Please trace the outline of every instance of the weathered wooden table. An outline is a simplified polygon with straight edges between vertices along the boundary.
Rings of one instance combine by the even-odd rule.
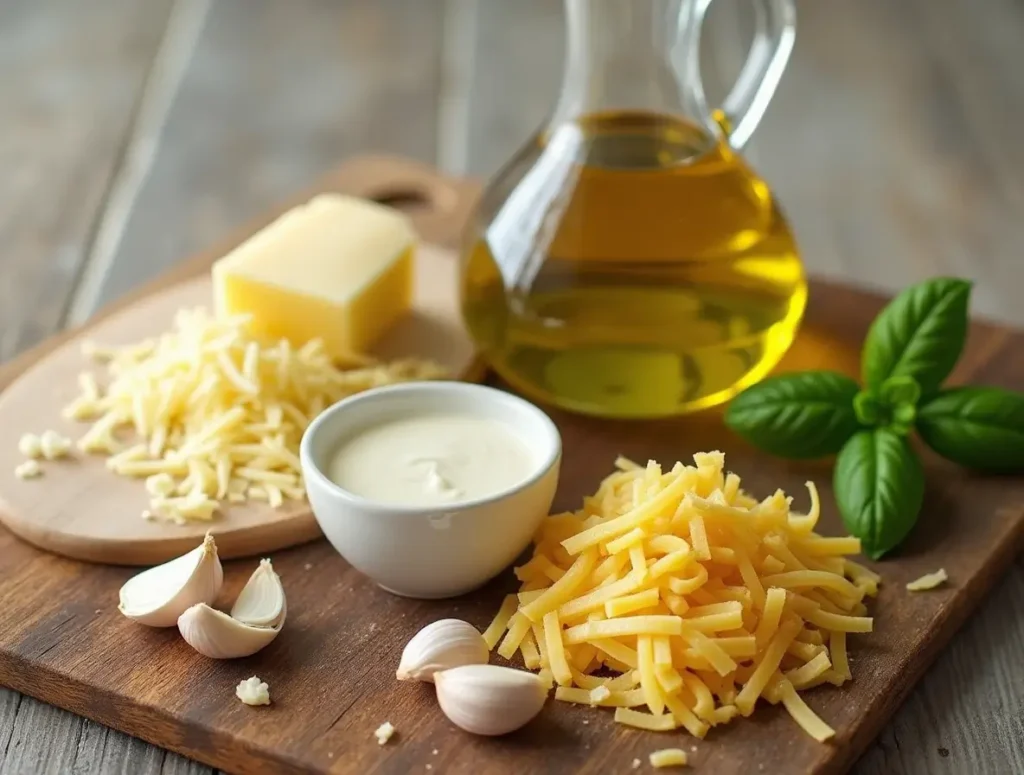
[[[0,6],[0,319],[0,360],[14,354],[228,232],[354,152],[393,151],[433,163],[453,173],[487,175],[538,123],[556,90],[563,46],[560,0],[147,0],[4,0]],[[800,3],[798,45],[788,74],[749,151],[792,216],[811,272],[893,290],[933,274],[957,274],[976,279],[974,311],[1023,326],[1024,247],[1024,81],[1018,76],[1024,7],[1018,0],[902,0],[808,0]],[[1024,562],[1020,562],[945,653],[856,768],[857,775],[1024,774]],[[201,773],[209,769],[21,695],[0,689],[0,773]],[[745,26],[740,2],[716,6],[702,57],[713,88],[736,73]]]

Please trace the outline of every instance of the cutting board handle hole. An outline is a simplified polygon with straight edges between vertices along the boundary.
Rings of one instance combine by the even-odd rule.
[[[408,214],[423,214],[427,212],[439,214],[451,211],[457,204],[457,195],[453,190],[441,183],[413,183],[394,185],[378,190],[370,194],[369,198],[376,202],[399,210]]]

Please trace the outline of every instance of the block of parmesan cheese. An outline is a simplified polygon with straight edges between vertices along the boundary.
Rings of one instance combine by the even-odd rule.
[[[253,335],[274,339],[287,338],[296,348],[315,337],[323,338],[327,352],[333,357],[366,352],[411,306],[415,233],[408,219],[397,211],[363,199],[327,193],[289,211],[213,265],[215,308],[218,315],[251,314],[250,330]]]

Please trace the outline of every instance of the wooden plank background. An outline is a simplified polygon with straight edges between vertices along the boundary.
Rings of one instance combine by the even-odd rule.
[[[311,180],[348,154],[391,151],[436,164],[454,174],[490,175],[540,123],[557,90],[562,54],[562,11],[557,0],[151,0],[2,0],[0,9],[0,271],[0,360],[8,358],[225,234]],[[1024,283],[1024,146],[1017,137],[1024,118],[1024,79],[1019,78],[1024,6],[1017,0],[860,0],[800,0],[798,41],[790,69],[748,151],[789,210],[810,271],[890,291],[933,274],[952,273],[975,279],[975,312],[1024,326],[1024,306],[1015,301]],[[1024,773],[1024,560],[1020,562],[932,669],[854,771],[859,775]],[[74,772],[209,773],[206,767],[0,688],[0,775]],[[741,60],[749,24],[744,1],[724,0],[714,7],[702,54],[711,95],[721,95]]]

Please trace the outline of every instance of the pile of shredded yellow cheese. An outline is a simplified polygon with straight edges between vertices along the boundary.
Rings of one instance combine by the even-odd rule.
[[[319,339],[294,349],[288,341],[266,342],[252,338],[246,331],[248,316],[221,319],[197,309],[178,312],[171,332],[132,346],[108,348],[86,343],[86,354],[107,364],[105,387],[89,372],[79,377],[80,394],[63,412],[67,418],[93,423],[77,443],[80,450],[107,455],[107,468],[122,476],[145,477],[152,503],[143,516],[177,522],[212,519],[221,501],[240,502],[255,498],[279,507],[285,499],[303,499],[305,492],[297,453],[304,429],[323,409],[343,398],[370,388],[410,380],[444,377],[443,368],[419,359],[380,364],[354,355],[349,363],[337,365],[327,356]]]
[[[860,551],[858,538],[823,537],[813,532],[820,513],[816,487],[808,481],[812,507],[807,515],[790,512],[791,499],[780,490],[759,502],[740,490],[740,477],[724,471],[724,454],[713,452],[694,455],[695,467],[678,463],[668,472],[652,461],[645,468],[622,458],[594,495],[585,499],[580,511],[549,516],[536,536],[533,559],[514,571],[523,584],[518,595],[509,595],[484,636],[490,647],[509,660],[519,653],[528,669],[539,670],[558,684],[555,698],[572,703],[615,707],[615,721],[659,732],[682,727],[701,739],[711,727],[752,713],[759,699],[782,704],[801,727],[818,740],[827,740],[834,731],[806,705],[797,692],[827,682],[839,686],[851,678],[847,654],[847,634],[873,630],[863,599],[876,594],[879,576],[845,557]]]

